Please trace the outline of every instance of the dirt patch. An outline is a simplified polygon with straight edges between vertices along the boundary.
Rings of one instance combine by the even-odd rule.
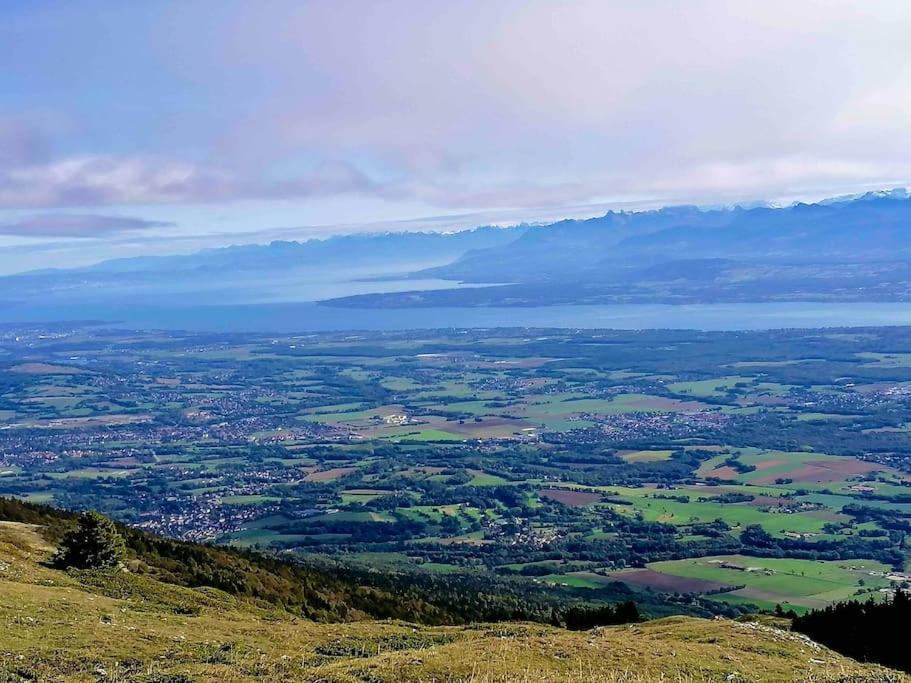
[[[540,493],[541,497],[550,500],[572,507],[580,507],[603,501],[603,495],[593,492],[563,489],[543,489]]]
[[[826,483],[843,481],[851,477],[866,474],[870,472],[884,469],[881,465],[858,460],[849,457],[845,457],[837,460],[831,460],[811,461],[796,469],[789,472],[772,475],[756,479],[753,483],[758,484],[769,484],[782,477],[786,477],[798,482]]]
[[[780,459],[771,459],[764,461],[760,462],[755,465],[757,471],[761,471],[769,469],[786,463],[787,461]]]
[[[777,497],[762,495],[756,495],[753,500],[749,502],[750,505],[758,507],[771,507],[778,506],[789,501],[788,499],[783,497]]]
[[[341,467],[325,470],[312,472],[305,477],[305,481],[318,482],[332,481],[343,477],[355,471],[358,468],[352,467]]]
[[[650,410],[674,412],[672,411],[699,411],[705,409],[706,405],[702,403],[693,401],[684,401],[661,397],[650,397],[629,401],[630,406],[646,411]]]
[[[648,569],[634,569],[608,573],[609,578],[629,585],[666,592],[693,593],[704,593],[729,587],[725,584],[701,579],[681,577],[661,573]]]
[[[9,368],[10,372],[22,374],[68,375],[87,374],[94,374],[82,368],[44,363],[22,363]]]
[[[714,469],[706,474],[706,478],[714,478],[730,480],[736,480],[738,473],[731,467],[725,466]]]

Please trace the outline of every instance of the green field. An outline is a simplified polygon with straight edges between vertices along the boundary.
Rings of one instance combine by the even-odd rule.
[[[737,531],[748,525],[757,524],[773,535],[780,535],[787,532],[796,533],[820,533],[826,523],[834,520],[821,518],[810,513],[797,513],[789,514],[765,512],[757,507],[744,503],[726,504],[709,501],[703,502],[697,501],[683,502],[654,498],[653,494],[649,496],[617,496],[627,505],[615,505],[614,509],[626,513],[639,513],[646,520],[682,526],[687,526],[696,523],[708,523],[720,518]]]
[[[672,455],[673,451],[669,450],[642,450],[638,451],[625,451],[620,453],[620,457],[627,462],[652,462],[668,460]]]
[[[881,575],[890,571],[889,566],[870,560],[828,561],[814,561],[791,559],[762,558],[734,555],[652,563],[646,566],[651,570],[672,576],[703,580],[734,586],[745,586],[729,593],[722,593],[711,596],[717,600],[751,601],[766,607],[772,607],[776,604],[801,608],[812,608],[858,596],[880,596],[879,589],[894,585]],[[740,567],[735,569],[725,564]]]

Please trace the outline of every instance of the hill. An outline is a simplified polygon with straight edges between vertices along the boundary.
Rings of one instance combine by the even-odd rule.
[[[797,635],[769,624],[677,617],[581,632],[525,623],[430,627],[398,620],[319,623],[304,619],[280,605],[208,587],[189,588],[162,582],[142,572],[142,562],[128,562],[127,567],[103,572],[54,570],[43,564],[54,548],[47,540],[61,530],[50,514],[47,527],[15,521],[0,521],[0,668],[0,681],[133,681],[139,683],[187,683],[193,681],[588,681],[713,680],[740,681],[902,681],[908,679],[882,668],[858,664]]]
[[[313,555],[309,562],[289,562],[253,551],[176,541],[118,524],[127,552],[125,564],[133,575],[176,587],[215,589],[259,605],[277,608],[303,618],[327,622],[396,618],[428,624],[459,624],[480,621],[522,620],[564,624],[595,619],[595,623],[611,623],[630,620],[623,613],[613,614],[610,604],[580,600],[565,592],[556,592],[510,580],[479,575],[443,576],[360,569]],[[0,497],[0,521],[29,525],[40,532],[46,543],[53,547],[75,522],[74,513]],[[89,576],[85,579],[97,584],[99,577]],[[628,599],[628,591],[619,595]]]

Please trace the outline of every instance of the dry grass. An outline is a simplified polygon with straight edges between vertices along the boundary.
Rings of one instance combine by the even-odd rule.
[[[329,682],[542,683],[673,681],[689,682],[800,681],[905,681],[904,676],[854,663],[797,635],[765,624],[676,618],[580,633],[527,624],[487,625],[459,628],[426,628],[400,622],[367,622],[351,624],[314,624],[278,611],[263,609],[213,590],[186,590],[124,572],[108,577],[60,573],[38,564],[50,550],[30,526],[4,524],[0,526],[0,682],[51,681],[164,683],[278,681]]]

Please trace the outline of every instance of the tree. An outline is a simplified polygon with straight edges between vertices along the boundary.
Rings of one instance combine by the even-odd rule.
[[[96,512],[90,511],[80,515],[76,527],[65,534],[53,561],[54,565],[63,568],[96,569],[114,566],[122,559],[125,549],[124,541],[111,520]]]
[[[759,525],[754,524],[746,526],[741,534],[741,542],[745,545],[760,548],[771,548],[775,546],[775,539]]]

